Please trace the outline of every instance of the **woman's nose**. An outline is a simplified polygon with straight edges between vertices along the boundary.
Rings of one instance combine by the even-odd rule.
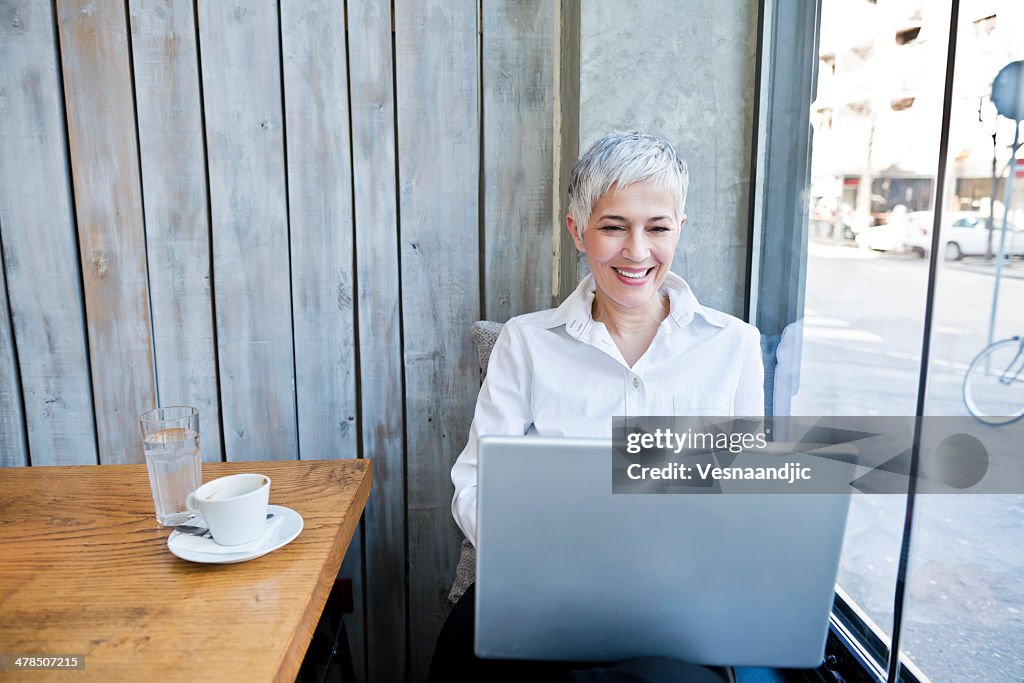
[[[623,247],[623,256],[627,259],[639,262],[646,260],[650,253],[651,249],[646,235],[644,231],[631,231]]]

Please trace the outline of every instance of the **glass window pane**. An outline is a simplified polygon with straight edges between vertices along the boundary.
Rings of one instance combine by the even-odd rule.
[[[949,204],[950,217],[966,211],[963,219],[943,221],[949,228],[940,233],[945,258],[938,269],[925,412],[931,416],[968,416],[963,380],[972,361],[990,342],[1024,334],[1024,241],[1008,232],[1005,250],[1014,257],[1005,262],[997,281],[997,259],[985,257],[988,249],[998,250],[1014,123],[996,115],[990,100],[992,79],[1007,62],[1023,59],[1024,2],[1003,1],[961,3],[950,133]],[[932,682],[980,680],[996,682],[1024,681],[1024,495],[976,495],[968,492],[960,495],[925,495],[917,498],[904,615],[901,650]],[[984,386],[978,402],[1002,412],[1024,409],[1024,384]],[[1024,225],[1024,178],[1016,178],[1010,205],[1010,223]],[[996,231],[986,229],[994,207]],[[1000,178],[992,187],[993,158]],[[998,305],[992,306],[998,281]]]
[[[928,272],[924,241],[930,229],[935,189],[949,14],[943,3],[823,0],[820,31],[817,97],[812,106],[813,142],[811,152],[810,214],[803,319],[792,326],[779,344],[775,404],[777,414],[816,415],[912,415],[916,413]],[[865,616],[866,627],[879,630],[883,642],[888,643],[892,633],[894,595],[906,500],[903,495],[855,495],[852,499],[838,581],[841,589]]]
[[[972,360],[991,342],[1024,333],[1024,216],[1024,167],[1010,164],[1014,124],[996,117],[990,96],[993,75],[1007,62],[1024,58],[1024,4],[1013,0],[980,0],[961,3],[947,177],[937,180],[950,4],[933,0],[822,0],[816,98],[810,112],[813,127],[807,241],[780,238],[767,211],[759,249],[779,261],[779,271],[805,266],[805,284],[798,287],[759,286],[757,313],[779,331],[773,403],[775,414],[913,415],[917,408],[930,256],[939,182],[944,199],[939,224],[935,305],[928,363],[929,380],[925,416],[969,416],[963,382]],[[1024,490],[1011,496],[921,496],[917,502],[901,638],[901,659],[919,680],[1024,681]],[[855,603],[865,625],[889,642],[906,496],[857,496],[853,499],[839,575],[840,593]],[[988,382],[970,405],[977,410],[1024,412],[1023,382]],[[1005,179],[1013,170],[1022,174],[1012,195],[1005,239],[1001,227]],[[1024,346],[1002,345],[1013,379],[1024,376]],[[757,282],[771,282],[772,259],[761,259]],[[1002,242],[1009,259],[991,258]],[[789,303],[775,308],[784,318],[760,301]]]

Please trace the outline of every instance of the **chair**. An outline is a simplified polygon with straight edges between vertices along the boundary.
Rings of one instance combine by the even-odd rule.
[[[448,599],[453,604],[459,600],[475,579],[475,572],[476,558],[475,548],[465,537],[461,544],[459,561],[457,565],[455,579],[449,593]],[[472,334],[478,357],[481,374],[481,383],[485,377],[491,352],[504,324],[491,321],[478,321],[472,324]]]

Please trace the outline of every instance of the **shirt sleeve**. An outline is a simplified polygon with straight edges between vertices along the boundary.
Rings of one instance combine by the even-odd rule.
[[[740,376],[736,395],[734,399],[734,416],[764,416],[764,369],[760,344],[760,334],[756,327],[746,326],[742,348]]]
[[[477,478],[479,437],[489,435],[523,436],[533,422],[531,408],[531,373],[529,357],[520,332],[513,321],[504,326],[491,353],[486,377],[479,393],[467,444],[452,469],[451,476],[455,489],[452,505],[453,517],[467,539],[476,546],[477,512]]]

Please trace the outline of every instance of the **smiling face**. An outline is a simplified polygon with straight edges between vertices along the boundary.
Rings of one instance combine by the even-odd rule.
[[[579,251],[585,253],[596,283],[595,310],[631,316],[649,314],[655,319],[662,310],[662,303],[658,291],[668,274],[686,216],[678,216],[673,194],[659,184],[638,182],[617,191],[615,186],[599,199],[591,212],[588,224],[581,237],[571,216],[567,216],[567,226]]]

